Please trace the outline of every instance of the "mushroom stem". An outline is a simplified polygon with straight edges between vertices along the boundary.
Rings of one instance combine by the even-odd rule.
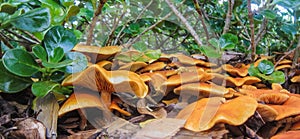
[[[107,108],[109,108],[111,104],[111,93],[107,92],[109,91],[103,90],[101,92],[101,99],[103,103],[104,103]]]
[[[85,115],[81,109],[79,109],[77,110],[81,119],[80,122],[79,127],[81,131],[82,129],[82,131],[86,128],[87,124],[87,120],[85,116]]]

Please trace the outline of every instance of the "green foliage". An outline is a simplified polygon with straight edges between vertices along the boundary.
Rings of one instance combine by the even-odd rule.
[[[285,81],[285,74],[281,71],[274,71],[274,64],[270,61],[266,60],[262,60],[257,67],[254,67],[253,63],[248,70],[249,75],[251,76],[255,76],[260,78],[270,83],[278,83],[283,84]]]
[[[60,82],[63,80],[66,75],[74,73],[79,72],[86,68],[87,64],[87,58],[83,54],[76,52],[70,52],[77,42],[76,38],[74,33],[66,29],[61,26],[54,26],[47,31],[45,37],[41,45],[35,45],[32,49],[33,56],[30,52],[23,49],[17,48],[7,50],[3,56],[1,63],[5,68],[0,67],[0,75],[8,75],[0,81],[0,89],[4,92],[11,93],[18,92],[26,88],[32,84],[31,89],[33,94],[38,97],[42,97],[46,95],[50,92],[54,90],[62,94],[66,93],[70,93],[70,89],[60,86]],[[34,84],[30,78],[37,80]],[[20,85],[12,86],[17,83]],[[38,59],[41,63],[37,63]],[[9,83],[13,85],[7,84]]]

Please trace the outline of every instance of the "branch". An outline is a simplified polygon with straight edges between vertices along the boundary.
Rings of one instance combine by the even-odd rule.
[[[142,15],[148,8],[153,2],[155,0],[151,0],[143,9],[137,17],[134,22],[136,22],[139,18],[140,20],[140,18]]]
[[[253,14],[251,10],[251,0],[247,0],[248,16],[249,17],[250,29],[251,33],[250,44],[252,52],[251,55],[251,60],[254,61],[256,53],[256,49],[254,37],[255,37],[254,34],[255,36],[254,31],[254,25]]]
[[[207,27],[205,23],[205,21],[203,17],[203,14],[200,8],[200,6],[198,2],[198,0],[193,0],[194,4],[195,7],[198,14],[199,14],[199,18],[201,21],[201,23],[205,32],[207,43],[209,39],[209,33]]]
[[[255,46],[257,46],[257,45],[262,38],[265,34],[266,33],[266,29],[268,21],[265,17],[263,20],[263,22],[260,27],[258,32],[255,38]]]
[[[107,1],[108,0],[100,0],[100,2],[97,9],[94,14],[92,21],[90,25],[90,27],[88,31],[88,33],[86,45],[91,45],[91,43],[93,40],[93,31],[96,25],[97,19],[98,21],[98,16],[101,14],[102,10],[102,9],[104,5]]]
[[[15,48],[9,43],[11,42],[7,41],[2,33],[0,33],[0,39],[5,45],[11,49]],[[2,53],[1,52],[1,54],[2,54]]]
[[[173,3],[170,2],[170,0],[165,0],[165,1],[171,9],[175,14],[181,21],[186,27],[187,29],[191,34],[195,40],[198,45],[200,46],[204,45],[203,44],[199,38],[199,37],[195,31],[188,22],[176,8],[173,4]]]
[[[29,44],[37,44],[40,42],[38,41],[34,41],[22,35],[12,31],[8,29],[5,29],[5,31],[7,31],[9,33],[13,34],[15,36],[19,39],[21,39],[25,41]]]
[[[124,45],[125,48],[130,48],[135,42],[139,40],[142,35],[143,35],[148,31],[152,29],[158,25],[160,23],[165,20],[172,15],[172,12],[169,13],[161,19],[154,24],[149,27],[146,29],[141,33],[137,36],[131,40],[130,40],[125,44]]]
[[[230,25],[232,16],[232,13],[234,5],[234,0],[228,0],[228,10],[226,15],[225,24],[225,25],[223,29],[223,33],[221,34],[224,34],[228,32],[229,30]]]

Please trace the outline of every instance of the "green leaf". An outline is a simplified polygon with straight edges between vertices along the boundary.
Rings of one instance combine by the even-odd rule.
[[[50,13],[48,8],[37,8],[35,9],[30,11],[23,14],[22,15],[11,18],[9,21],[12,25],[19,29],[24,30],[31,32],[38,32],[43,31],[49,27],[50,25]]]
[[[219,41],[215,38],[211,38],[213,39],[209,39],[209,43],[216,48],[219,48]]]
[[[59,47],[63,48],[63,49],[65,53],[70,51],[75,45],[77,42],[76,36],[75,35],[72,31],[68,30],[61,26],[54,26],[50,30],[49,29],[45,35],[43,42],[44,47],[45,47],[48,54],[48,56],[50,56],[54,50],[55,48]]]
[[[201,46],[200,49],[203,54],[210,58],[220,58],[221,56],[221,55],[217,50],[212,47],[208,46]]]
[[[17,9],[17,7],[16,6],[9,3],[2,3],[0,6],[0,12],[8,13],[9,14],[13,14]]]
[[[75,0],[59,0],[62,5],[66,7],[68,7],[72,5],[73,5],[74,1]]]
[[[264,74],[271,74],[274,70],[274,65],[271,61],[265,60],[263,60],[259,63],[258,68],[260,71],[261,72]]]
[[[285,81],[285,74],[281,71],[277,71],[273,72],[270,76],[274,79],[269,81],[272,83],[278,83],[283,84]]]
[[[33,83],[31,89],[33,94],[38,97],[43,97],[47,95],[49,93],[56,87],[60,85],[60,84],[50,81],[41,81]]]
[[[281,28],[281,30],[287,34],[295,35],[297,33],[297,29],[295,25],[291,24],[284,24]]]
[[[265,16],[267,19],[272,20],[276,18],[277,16],[276,12],[268,9],[261,11],[261,14]]]
[[[131,58],[129,58],[131,57],[123,54],[120,54],[115,57],[117,60],[120,60],[124,62],[132,62]]]
[[[88,62],[86,56],[81,53],[77,52],[70,52],[66,53],[66,59],[68,60],[72,60],[72,64],[67,66],[66,66],[64,70],[68,73],[74,73],[79,72],[83,70],[87,67]]]
[[[142,52],[146,51],[147,49],[147,47],[144,42],[138,42],[134,44],[133,43],[133,48],[134,48],[139,51]]]
[[[159,49],[155,50],[147,50],[144,54],[148,57],[152,59],[156,59],[160,58],[161,54],[161,50]]]
[[[257,77],[258,77],[265,80],[269,81],[273,80],[273,77],[271,76],[266,75],[261,73],[257,73]]]
[[[6,93],[14,93],[19,92],[25,89],[31,85],[32,84],[32,80],[30,78],[26,78],[15,75],[8,71],[4,66],[2,62],[2,60],[0,60],[0,90]]]
[[[235,46],[238,42],[238,38],[237,36],[230,33],[225,33],[227,34],[224,34],[221,36],[219,40],[221,49],[224,50],[231,50],[235,48]]]
[[[19,76],[25,77],[29,77],[33,75],[34,73],[38,72],[40,68],[39,66],[36,62],[32,55],[31,55],[26,51],[22,49],[13,49],[6,51],[6,52],[3,56],[3,63],[6,69],[11,72]]]
[[[41,3],[42,4],[41,7],[49,8],[50,10],[51,18],[50,22],[51,20],[52,25],[57,25],[61,24],[64,20],[66,15],[64,10],[63,6],[60,5],[58,1],[54,0],[39,0]]]
[[[47,61],[47,54],[45,50],[42,46],[38,45],[37,45],[33,47],[32,50],[32,51],[35,56],[43,61]]]
[[[52,52],[50,56],[49,57],[49,62],[52,63],[57,63],[62,60],[62,59],[64,56],[64,50],[60,47],[56,47]]]
[[[43,66],[47,68],[60,68],[65,67],[71,65],[72,65],[73,61],[73,60],[68,59],[66,60],[65,60],[61,62],[57,63],[43,62],[42,63]]]
[[[260,72],[256,66],[255,68],[253,64],[251,64],[248,70],[248,74],[251,76],[254,76],[258,77],[258,73],[260,73]]]
[[[65,18],[66,21],[68,21],[71,16],[74,16],[78,14],[80,10],[81,9],[77,6],[72,5],[72,6],[69,7],[67,13],[66,17]]]

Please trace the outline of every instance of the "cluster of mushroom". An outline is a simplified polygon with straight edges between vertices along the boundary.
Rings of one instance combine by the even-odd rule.
[[[116,46],[101,47],[83,46],[78,45],[73,49],[84,53],[89,57],[92,64],[84,71],[76,74],[71,75],[65,79],[62,85],[67,86],[72,85],[88,89],[89,90],[101,93],[100,98],[93,94],[82,92],[73,93],[60,108],[59,116],[63,116],[66,113],[77,109],[89,107],[99,107],[102,109],[108,108],[112,111],[116,111],[125,116],[130,116],[133,114],[121,108],[119,103],[124,103],[122,96],[129,94],[138,99],[142,99],[150,96],[150,92],[159,92],[163,95],[158,99],[156,103],[163,103],[166,105],[174,104],[180,106],[179,111],[174,118],[182,119],[186,120],[184,127],[186,129],[197,132],[213,130],[217,126],[223,125],[240,126],[244,124],[252,117],[256,114],[260,115],[263,123],[260,129],[253,131],[260,135],[265,134],[265,130],[271,128],[268,126],[288,120],[290,126],[284,131],[291,130],[300,130],[300,95],[293,94],[282,88],[280,84],[273,84],[271,89],[259,86],[260,79],[252,76],[248,76],[248,69],[251,65],[239,64],[234,66],[227,64],[221,66],[209,62],[205,59],[198,59],[181,54],[162,54],[160,58],[156,60],[149,59],[147,62],[133,61],[123,61],[118,58],[118,55],[129,57],[140,53],[136,51],[121,52],[121,48]],[[270,137],[281,131],[281,125],[278,124],[279,128],[271,127],[272,132],[263,137]],[[167,113],[160,116],[151,115],[156,118],[167,117]],[[296,76],[292,81],[300,80]],[[120,94],[112,97],[112,93]],[[145,114],[140,109],[140,113]],[[282,68],[276,69],[281,70]]]

